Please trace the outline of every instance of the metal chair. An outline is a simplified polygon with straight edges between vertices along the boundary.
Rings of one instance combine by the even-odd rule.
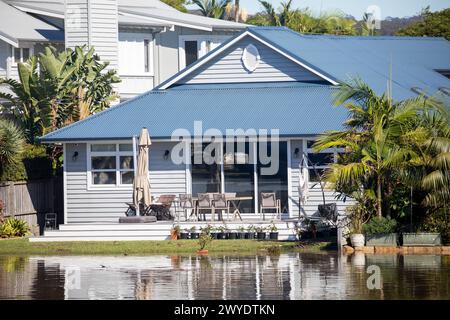
[[[199,218],[195,209],[194,202],[191,194],[180,194],[179,197],[180,208],[184,211],[185,221],[187,221],[191,219],[191,217],[194,217],[198,222]],[[188,218],[187,212],[189,209],[190,213],[189,217]]]
[[[173,217],[170,213],[170,209],[174,200],[176,196],[174,195],[161,195],[158,199],[159,204],[152,204],[149,206],[151,211],[150,210],[150,214],[154,214],[156,216],[158,220],[172,220]]]
[[[45,222],[44,226],[45,230],[56,230],[57,228],[57,214],[55,213],[46,213],[44,217]]]
[[[261,193],[261,199],[260,212],[263,219],[265,221],[265,217],[264,210],[270,209],[271,210],[275,209],[276,211],[273,216],[272,219],[277,218],[275,219],[280,219],[281,215],[281,204],[280,199],[276,199],[276,194],[274,193]]]
[[[214,211],[217,210],[219,210],[218,216],[219,220],[222,220],[223,222],[223,214],[220,212],[226,211],[227,213],[227,221],[229,218],[229,203],[226,198],[226,196],[225,194],[215,193],[217,194],[213,194],[213,201]]]
[[[199,216],[201,210],[207,210],[210,212],[211,212],[212,217],[212,221],[214,221],[214,209],[213,202],[210,196],[210,194],[206,193],[199,193],[198,195],[197,212],[197,216]],[[204,215],[204,219],[206,222],[206,217],[204,212],[203,214]]]

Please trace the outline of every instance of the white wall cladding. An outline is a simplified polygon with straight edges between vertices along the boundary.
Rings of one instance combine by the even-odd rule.
[[[117,69],[118,61],[118,0],[66,0],[65,39],[66,47],[71,47],[80,46],[85,44],[94,48],[103,61],[109,61],[108,69]]]
[[[300,81],[314,81],[321,80],[319,77],[268,47],[248,36],[238,42],[185,78],[178,82],[188,84],[211,83],[226,83],[249,82]],[[258,50],[260,55],[260,61],[258,66],[253,72],[249,72],[244,66],[242,60],[242,55],[243,51],[249,44],[253,44]]]
[[[302,158],[299,156],[298,158],[293,156],[295,148],[299,148],[301,152],[303,149],[303,140],[291,140],[291,179],[292,183],[291,188],[292,199],[291,200],[292,206],[290,214],[293,217],[298,216],[299,210],[299,193],[298,189],[299,183],[299,171],[300,173],[299,165]],[[323,204],[323,198],[321,189],[319,184],[315,182],[309,182],[309,187],[310,185],[307,203],[304,207],[302,204],[302,212],[309,216],[314,215],[318,213],[317,209],[319,204]],[[338,210],[341,215],[345,212],[345,207],[352,204],[352,200],[349,199],[345,202],[336,200],[335,197],[336,193],[332,190],[326,189],[324,191],[326,203],[337,203]]]
[[[102,223],[117,223],[119,217],[123,216],[127,208],[125,203],[132,201],[132,188],[112,188],[108,190],[101,190],[91,186],[88,190],[87,173],[87,147],[85,143],[75,144],[71,143],[66,145],[66,197],[67,219],[66,223],[87,223],[91,222]],[[169,150],[173,147],[174,143],[162,143],[154,142],[151,147],[150,152],[150,181],[153,195],[157,196],[161,194],[177,194],[186,192],[186,173],[184,164],[178,165],[173,164],[170,158],[165,161],[164,156],[165,150]],[[75,161],[72,156],[76,150],[79,154]]]

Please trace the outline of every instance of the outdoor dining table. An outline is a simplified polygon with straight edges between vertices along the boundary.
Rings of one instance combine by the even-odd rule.
[[[242,201],[254,200],[253,199],[253,197],[249,196],[234,196],[232,197],[226,197],[226,201],[228,201],[232,205],[234,210],[232,220],[236,220],[238,217],[243,222],[240,210],[240,205]],[[198,197],[192,197],[194,211],[198,204]],[[179,207],[179,202],[180,202],[178,198],[176,198],[173,202],[175,205],[175,211],[178,204]],[[188,218],[189,219],[193,214],[192,212]]]

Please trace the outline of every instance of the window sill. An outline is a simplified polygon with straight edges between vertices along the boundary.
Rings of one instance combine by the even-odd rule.
[[[87,189],[89,191],[132,191],[133,189],[132,185],[89,185]]]

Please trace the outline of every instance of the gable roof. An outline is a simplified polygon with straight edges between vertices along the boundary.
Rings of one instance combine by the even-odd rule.
[[[269,46],[333,84],[356,77],[360,77],[379,93],[386,91],[387,84],[391,76],[392,65],[392,77],[393,95],[399,100],[417,95],[410,89],[417,86],[424,91],[432,94],[444,86],[450,89],[450,80],[436,72],[435,69],[450,69],[450,42],[442,38],[404,37],[366,37],[344,36],[314,35],[303,35],[283,27],[248,27],[244,32],[220,46],[198,61],[167,80],[158,86],[159,89],[167,89],[215,57],[242,38],[248,36]]]
[[[282,136],[314,135],[330,129],[339,129],[347,116],[345,108],[332,108],[332,92],[335,88],[325,85],[284,82],[286,83],[267,83],[231,84],[218,86],[210,85],[186,85],[167,90],[153,90],[88,118],[51,133],[41,138],[43,142],[94,140],[111,139],[129,139],[134,135],[138,135],[142,127],[148,127],[152,139],[170,138],[175,129],[184,128],[193,134],[194,121],[202,121],[203,131],[213,127],[225,134],[227,129],[279,129]]]
[[[18,48],[20,40],[46,41],[53,40],[60,41],[64,40],[64,32],[61,30],[43,21],[25,13],[8,4],[1,0],[0,1],[0,10],[1,14],[0,25],[0,39]]]
[[[166,4],[157,0],[118,0],[119,25],[125,24],[129,25],[132,18],[136,25],[148,25],[148,21],[167,26],[177,25],[209,31],[216,29],[226,29],[239,30],[245,28],[245,24],[200,16],[181,12]],[[64,19],[64,0],[4,0],[12,5],[26,12],[52,16],[57,18]]]

